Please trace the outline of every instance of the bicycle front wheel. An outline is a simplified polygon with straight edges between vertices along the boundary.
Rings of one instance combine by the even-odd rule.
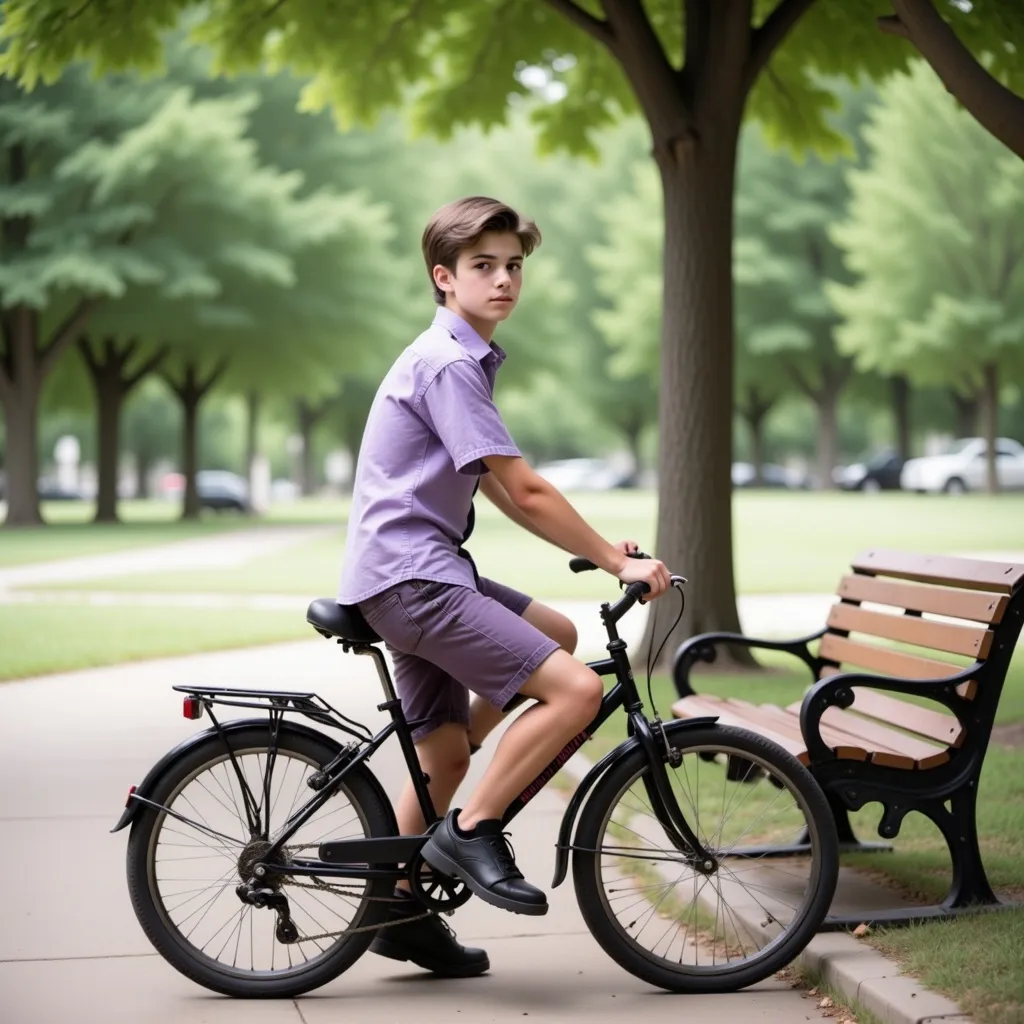
[[[129,891],[138,920],[155,948],[168,962],[192,980],[219,993],[239,997],[293,997],[330,981],[351,966],[372,942],[372,927],[384,920],[393,885],[386,879],[317,878],[287,874],[289,858],[315,858],[321,841],[393,835],[392,817],[365,765],[349,771],[335,793],[291,838],[283,853],[282,868],[267,878],[266,889],[285,898],[297,935],[281,939],[276,911],[241,902],[235,887],[253,880],[252,868],[271,844],[266,839],[313,795],[305,780],[332,760],[337,748],[324,738],[282,726],[269,762],[269,728],[257,724],[231,734],[233,760],[220,737],[212,734],[169,769],[156,786],[151,798],[173,813],[147,805],[134,820],[126,854]],[[263,826],[258,837],[250,833],[243,780]]]
[[[838,874],[838,846],[834,819],[819,785],[793,756],[765,738],[738,728],[669,723],[664,730],[682,758],[678,767],[664,766],[680,811],[714,860],[703,864],[670,842],[652,807],[644,781],[650,769],[642,750],[636,749],[608,768],[585,807],[576,836],[573,861],[575,890],[587,926],[604,950],[628,972],[659,987],[676,992],[731,992],[762,981],[793,960],[812,938],[831,905]]]

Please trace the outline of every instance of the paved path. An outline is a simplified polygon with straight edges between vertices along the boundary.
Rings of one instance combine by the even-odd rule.
[[[530,1019],[548,1022],[631,1020],[701,1023],[744,1019],[787,1023],[822,1019],[813,1003],[777,980],[737,995],[670,998],[633,978],[608,959],[586,931],[574,901],[571,882],[551,892],[551,911],[545,918],[523,919],[472,900],[455,918],[462,940],[485,945],[492,959],[492,973],[477,980],[439,982],[414,969],[367,954],[348,973],[304,999],[284,1003],[238,1002],[216,997],[183,978],[153,953],[130,910],[124,876],[125,833],[107,834],[122,808],[127,790],[169,746],[202,725],[185,721],[171,685],[180,681],[314,688],[339,708],[371,724],[382,717],[373,708],[380,696],[368,661],[343,656],[337,646],[317,640],[238,652],[226,652],[65,674],[0,687],[0,858],[5,903],[0,922],[0,1019],[7,1024],[153,1024],[290,1021],[300,1024],[334,1024],[342,1020],[503,1021]],[[515,825],[515,846],[526,875],[546,886],[553,866],[552,849],[562,807],[554,793],[545,790]],[[392,797],[400,782],[402,767],[390,743],[372,763]]]

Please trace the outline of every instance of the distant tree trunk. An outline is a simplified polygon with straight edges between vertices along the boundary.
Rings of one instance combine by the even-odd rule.
[[[42,523],[38,498],[38,410],[42,379],[37,363],[36,348],[37,312],[20,307],[3,314],[5,347],[3,371],[0,375],[0,400],[3,404],[6,454],[5,461],[7,509],[5,526],[38,525]]]
[[[964,395],[952,388],[950,393],[955,409],[955,421],[957,434],[959,438],[974,436],[978,429],[979,408],[980,404],[978,395]]]
[[[118,474],[120,455],[120,418],[125,400],[133,388],[147,375],[157,368],[166,355],[166,348],[161,348],[132,373],[126,369],[138,350],[138,341],[131,340],[120,346],[114,337],[108,336],[97,350],[86,335],[78,338],[78,347],[89,372],[95,393],[98,429],[98,491],[94,522],[117,522]]]
[[[998,368],[994,362],[984,365],[983,371],[984,379],[982,395],[982,429],[986,442],[986,491],[991,494],[999,492],[999,482],[997,468],[996,446],[999,395]]]
[[[246,452],[246,471],[250,489],[252,495],[254,464],[259,453],[258,440],[258,429],[261,406],[261,394],[255,389],[251,389],[247,396]]]
[[[302,449],[300,467],[300,488],[302,495],[309,496],[315,493],[318,484],[313,441],[315,428],[336,400],[337,396],[332,396],[321,401],[319,405],[314,405],[304,399],[298,399],[295,406],[298,429],[302,440]]]
[[[745,401],[740,404],[739,411],[749,430],[751,442],[751,459],[754,469],[754,482],[763,484],[765,456],[764,426],[767,415],[773,406],[774,402],[763,397],[754,386],[746,390]]]
[[[224,372],[227,362],[226,358],[220,360],[206,379],[201,379],[198,365],[194,360],[185,364],[182,381],[177,381],[168,375],[163,376],[181,402],[183,410],[182,457],[182,470],[185,480],[185,488],[182,517],[185,521],[199,518],[200,507],[196,481],[198,469],[198,415],[200,403]]]
[[[48,337],[40,337],[40,312],[22,304],[0,311],[0,403],[3,407],[6,444],[6,489],[7,511],[4,525],[10,527],[42,524],[38,495],[38,418],[41,389],[56,360],[78,334],[96,303],[95,299],[81,299]],[[0,217],[0,243],[6,261],[27,250],[32,221],[28,215]],[[4,164],[5,186],[15,188],[27,179],[29,174],[29,154],[24,142],[18,142],[0,151]]]
[[[908,378],[902,375],[896,375],[891,378],[892,392],[892,405],[894,421],[896,449],[900,458],[905,461],[910,458],[910,388]]]
[[[136,486],[135,497],[139,499],[146,499],[150,498],[149,483],[149,475],[152,467],[153,457],[145,445],[137,445],[133,452],[136,462]]]
[[[837,385],[834,380],[829,379],[821,388],[818,401],[819,423],[817,470],[821,490],[836,490],[836,486],[832,473],[838,461],[838,433],[837,414],[838,400],[841,384]]]
[[[642,415],[637,414],[620,425],[621,431],[625,440],[633,462],[634,480],[638,479],[643,467],[641,443],[645,420]]]

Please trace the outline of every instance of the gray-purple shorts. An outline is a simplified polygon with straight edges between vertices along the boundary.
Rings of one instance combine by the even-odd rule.
[[[359,608],[368,624],[385,640],[393,661],[395,684],[407,721],[414,724],[411,734],[417,742],[448,721],[469,725],[469,691],[476,693],[500,710],[513,698],[526,680],[560,645],[521,617],[533,599],[524,594],[486,578],[479,578],[479,591],[465,586],[421,580],[404,581],[360,603]]]

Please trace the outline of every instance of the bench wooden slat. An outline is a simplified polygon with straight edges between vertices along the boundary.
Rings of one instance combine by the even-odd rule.
[[[927,584],[902,582],[871,576],[848,574],[842,578],[836,592],[840,597],[852,601],[867,601],[919,612],[926,612],[995,625],[1001,621],[1008,601],[1008,597],[977,591],[959,590]]]
[[[731,698],[727,701],[728,705],[741,707],[754,727],[760,730],[768,722],[768,727],[782,732],[806,748],[798,716],[796,717],[777,705],[757,705]],[[839,758],[848,760],[867,761],[871,752],[864,747],[856,737],[852,737],[841,731],[824,726],[821,731],[822,738]]]
[[[838,603],[830,609],[827,625],[832,628],[862,633],[956,654],[961,654],[983,660],[988,656],[993,636],[991,631],[982,628],[928,620],[911,616],[902,616],[866,610],[855,605]]]
[[[917,768],[925,762],[934,763],[943,763],[949,759],[948,751],[850,712],[836,707],[830,707],[824,713],[821,722],[841,731],[856,740],[870,752],[872,762],[907,770]],[[793,714],[799,714],[800,704],[798,703],[786,709]]]
[[[833,634],[826,634],[821,641],[819,653],[822,658],[842,664],[850,664],[891,676],[913,679],[940,679],[961,672],[961,666],[855,642]]]
[[[953,715],[912,704],[868,687],[855,687],[853,710],[884,722],[891,722],[920,735],[957,747],[963,742],[963,731],[958,720]]]
[[[1003,594],[1014,594],[1024,581],[1024,564],[944,556],[934,556],[880,548],[873,548],[860,553],[851,563],[856,571],[873,575],[881,575],[961,587],[976,590],[985,590]]]
[[[683,719],[706,716],[718,716],[722,724],[729,725],[754,731],[754,727],[748,718],[739,714],[735,708],[729,708],[723,700],[709,695],[698,695],[681,698],[672,705],[673,716]],[[789,737],[771,729],[757,729],[760,733],[788,751],[806,766],[810,762],[805,745],[801,740],[798,744]]]

